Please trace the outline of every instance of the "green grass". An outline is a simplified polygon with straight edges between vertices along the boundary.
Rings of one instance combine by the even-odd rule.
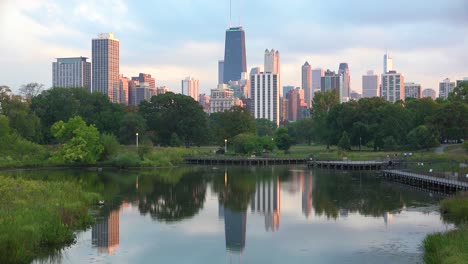
[[[0,263],[27,263],[38,257],[44,256],[73,242],[75,238],[73,231],[77,229],[82,229],[90,225],[94,221],[88,211],[88,207],[100,198],[97,194],[84,192],[78,183],[68,182],[52,182],[18,179],[0,176]]]
[[[427,236],[423,243],[425,251],[424,257],[424,261],[429,264],[443,264],[468,263],[468,193],[461,193],[454,197],[443,200],[440,205],[444,220],[455,223],[457,225],[457,229],[449,232],[432,234]]]

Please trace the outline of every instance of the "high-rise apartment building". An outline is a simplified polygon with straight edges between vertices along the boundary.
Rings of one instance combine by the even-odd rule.
[[[135,77],[132,77],[132,80],[137,81],[138,81],[141,83],[147,83],[151,89],[156,89],[156,82],[155,78],[152,78],[151,74],[139,73],[139,76]]]
[[[92,40],[92,92],[100,92],[108,96],[110,101],[116,103],[120,103],[120,96],[119,89],[120,85],[119,74],[119,40],[114,37],[113,33],[102,33],[104,34],[99,34],[97,38]]]
[[[199,89],[199,81],[191,77],[186,77],[181,83],[181,94],[186,95],[191,97],[195,100],[198,101]]]
[[[382,95],[385,99],[386,100],[390,102],[395,102],[399,100],[405,100],[405,96],[404,75],[395,71],[392,70],[382,75],[381,93]]]
[[[422,95],[423,99],[425,97],[429,97],[433,99],[434,101],[436,98],[436,91],[433,89],[429,88],[422,90]]]
[[[341,102],[345,102],[347,100],[343,95],[343,75],[339,74],[337,74],[333,71],[327,70],[324,75],[321,79],[321,92],[326,92],[332,90],[336,90]]]
[[[421,98],[421,85],[413,82],[407,82],[409,83],[404,83],[405,87],[405,99],[408,98],[414,98],[418,99]]]
[[[367,74],[362,76],[362,95],[364,98],[379,97],[380,95],[380,79],[378,74],[377,74],[373,71],[368,71]]]
[[[314,94],[312,83],[313,78],[312,75],[312,68],[310,64],[306,61],[304,65],[302,67],[302,75],[301,73],[302,79],[302,88],[304,91],[305,101],[307,105],[307,107],[311,107]]]
[[[295,89],[295,87],[290,85],[286,86],[283,86],[282,97],[287,98],[290,91],[294,89]]]
[[[298,86],[298,88],[291,90],[288,95],[288,121],[292,122],[296,121],[300,119],[301,107],[301,99],[300,90],[301,90]]]
[[[223,112],[229,110],[234,106],[243,106],[243,102],[238,98],[234,96],[234,90],[229,87],[229,85],[223,84],[219,84],[217,89],[212,89],[209,103],[210,107],[210,114],[212,113]]]
[[[384,74],[390,72],[388,71],[393,71],[393,59],[387,52],[384,56],[383,71]]]
[[[152,97],[157,95],[157,89],[149,87],[149,83],[142,82],[140,83],[134,87],[135,93],[135,105],[139,105],[142,101],[150,101]]]
[[[340,96],[349,98],[350,97],[351,87],[351,79],[350,74],[349,67],[347,63],[340,63],[338,73],[342,75],[343,77],[343,94]]]
[[[317,68],[312,70],[312,87],[313,93],[314,93],[321,90],[321,77],[323,77],[325,73],[324,69],[322,68]]]
[[[218,63],[218,84],[222,84],[224,81],[224,60],[219,60]]]
[[[122,74],[119,75],[120,84],[119,88],[120,98],[120,104],[127,105],[129,105],[129,85],[130,79],[126,77],[122,76],[124,75]]]
[[[441,82],[439,84],[439,98],[448,98],[448,95],[452,92],[455,87],[455,82],[451,82],[451,81],[448,77]]]
[[[265,67],[274,72],[263,72],[257,73],[251,76],[251,97],[253,100],[254,109],[253,113],[255,118],[264,118],[274,122],[279,126],[280,118],[279,104],[280,102],[280,75],[279,68],[280,70],[279,51],[274,51],[273,61],[265,56]]]
[[[81,87],[91,92],[91,63],[87,61],[87,57],[76,57],[72,58],[57,58],[57,61],[52,63],[52,80],[53,87],[62,87],[66,88],[77,87]]]
[[[241,75],[243,72],[247,72],[246,60],[245,37],[245,33],[242,27],[232,27],[226,31],[225,47],[223,79],[223,83],[229,84],[229,81],[237,81],[241,79]]]

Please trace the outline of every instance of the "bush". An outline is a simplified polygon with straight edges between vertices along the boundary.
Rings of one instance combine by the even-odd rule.
[[[117,139],[113,134],[109,134],[105,133],[106,134],[101,134],[100,138],[100,142],[103,147],[103,151],[101,154],[101,160],[107,160],[109,159],[116,154],[120,148],[120,145]]]
[[[141,159],[136,153],[132,152],[127,152],[129,153],[122,153],[118,155],[111,160],[111,164],[114,166],[121,168],[137,167],[141,166]]]
[[[351,146],[349,134],[345,131],[342,134],[342,136],[339,141],[338,146],[340,149],[345,150],[351,150]]]

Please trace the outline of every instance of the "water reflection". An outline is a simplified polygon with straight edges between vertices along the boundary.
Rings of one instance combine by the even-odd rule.
[[[256,190],[254,195],[252,195],[251,202],[251,209],[252,213],[262,214],[265,218],[265,230],[274,232],[279,229],[280,221],[281,194],[280,189],[280,182],[278,176],[272,178],[257,180],[256,185]]]
[[[98,249],[100,253],[107,253],[112,255],[115,249],[119,246],[120,233],[120,210],[112,210],[108,216],[101,219],[100,218],[96,219],[97,224],[92,227],[92,245]]]

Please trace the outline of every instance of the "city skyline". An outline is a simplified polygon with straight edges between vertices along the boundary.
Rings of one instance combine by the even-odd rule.
[[[192,2],[176,3],[169,2],[151,3],[120,1],[108,1],[94,2],[86,1],[62,3],[51,0],[23,0],[15,1],[7,0],[0,3],[0,31],[8,42],[0,43],[6,63],[0,68],[4,74],[0,77],[0,83],[11,86],[16,92],[20,85],[33,81],[44,83],[47,88],[52,86],[50,63],[56,57],[91,57],[90,39],[100,32],[113,32],[121,41],[121,73],[128,77],[140,72],[148,72],[172,90],[177,90],[181,78],[191,75],[200,80],[200,93],[207,93],[217,85],[218,61],[223,58],[225,29],[229,27],[228,19],[229,5],[227,1],[205,1],[201,6],[210,5],[209,10],[202,10]],[[398,5],[388,5],[371,1],[357,1],[351,10],[343,14],[341,2],[335,0],[324,6],[318,2],[294,1],[286,7],[275,4],[266,7],[261,3],[254,3],[243,9],[242,25],[246,31],[247,71],[254,67],[262,65],[262,52],[265,48],[273,46],[282,51],[282,84],[301,85],[301,73],[298,69],[307,59],[313,68],[319,67],[336,71],[339,62],[348,62],[351,72],[352,89],[361,92],[361,76],[371,68],[381,75],[382,58],[387,48],[394,61],[394,69],[405,74],[409,81],[421,83],[423,89],[430,88],[436,89],[439,82],[448,77],[454,80],[466,77],[468,70],[466,63],[468,56],[463,51],[466,47],[467,30],[464,26],[468,20],[468,16],[462,12],[468,5],[467,1],[455,0],[439,3],[430,3],[419,1],[405,4],[405,9],[388,18],[374,15],[384,12],[391,13]],[[159,11],[156,16],[143,12],[140,16],[127,19],[132,9],[142,6]],[[274,19],[265,15],[272,12],[294,15],[294,19]],[[261,30],[263,23],[268,23],[278,34]],[[233,9],[233,26],[237,25],[238,7]],[[448,33],[461,41],[439,37]],[[341,29],[336,29],[336,24],[348,21]],[[450,16],[437,16],[441,12],[453,14]],[[413,15],[420,12],[421,5],[425,15]],[[265,7],[269,12],[258,12]],[[302,38],[300,42],[293,42],[298,38]],[[209,12],[200,16],[199,12]],[[305,26],[308,33],[303,34]],[[340,46],[335,43],[347,43]],[[399,34],[403,29],[406,34]]]

